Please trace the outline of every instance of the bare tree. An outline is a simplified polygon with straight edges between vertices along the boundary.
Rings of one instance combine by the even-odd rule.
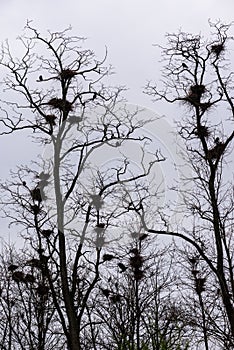
[[[131,244],[123,249],[119,248],[116,252],[108,253],[103,255],[104,264],[109,267],[108,273],[99,284],[100,292],[98,298],[100,306],[96,310],[97,317],[95,321],[99,320],[101,332],[98,342],[103,349],[127,349],[131,350],[135,349],[142,350],[151,349],[155,350],[170,349],[189,349],[192,344],[193,332],[192,327],[188,326],[191,322],[190,317],[179,300],[177,289],[177,278],[173,272],[173,268],[171,262],[170,247],[160,248],[156,239],[138,231],[135,234]]]
[[[8,70],[8,74],[4,81],[4,88],[7,93],[7,99],[1,110],[1,134],[4,135],[26,130],[30,131],[32,138],[42,146],[47,147],[43,157],[29,166],[20,166],[9,181],[0,185],[5,194],[1,202],[3,211],[10,220],[22,228],[21,233],[30,254],[32,276],[39,273],[41,280],[31,287],[33,294],[38,292],[42,299],[46,297],[53,307],[52,317],[58,320],[58,332],[65,335],[67,348],[75,350],[88,349],[86,339],[87,332],[94,335],[90,316],[96,286],[100,278],[101,251],[108,243],[118,241],[124,229],[121,225],[125,215],[134,215],[134,211],[130,210],[127,198],[130,194],[137,197],[139,193],[145,193],[146,189],[142,181],[149,173],[155,163],[164,159],[156,153],[150,161],[146,162],[144,146],[150,140],[140,134],[139,130],[147,121],[137,120],[137,111],[133,114],[117,104],[121,99],[122,88],[108,88],[103,84],[111,69],[104,67],[105,56],[102,61],[98,61],[91,50],[81,48],[82,38],[67,36],[67,31],[53,33],[49,32],[48,37],[42,35],[28,23],[26,27],[26,34],[20,39],[24,52],[21,58],[14,58],[7,42],[2,49],[1,66]],[[130,162],[124,154],[124,145],[128,146],[130,142],[141,143],[140,169],[137,173],[132,170]],[[114,149],[118,151],[117,159],[110,165],[106,164],[108,159],[113,157],[109,151]],[[95,337],[93,337],[90,349],[95,347]],[[98,163],[101,154],[105,159]],[[17,290],[22,290],[20,281]]]
[[[61,333],[61,327],[58,327],[59,321],[55,314],[57,310],[53,307],[51,296],[48,289],[44,287],[44,280],[42,272],[38,265],[35,269],[36,259],[29,259],[28,252],[24,252],[20,255],[15,252],[14,248],[10,247],[5,247],[1,260],[1,296],[0,300],[1,318],[0,324],[1,344],[1,349],[38,349],[42,350],[47,349],[63,349],[65,342],[64,335]],[[60,332],[56,332],[58,328]]]
[[[212,31],[211,40],[204,40],[202,36],[182,32],[167,35],[168,43],[167,47],[162,48],[163,58],[166,63],[163,73],[164,87],[161,91],[156,85],[148,83],[146,92],[157,100],[163,100],[169,103],[180,103],[185,109],[185,114],[178,122],[179,133],[184,140],[187,153],[183,153],[186,166],[190,165],[191,173],[191,178],[184,178],[185,187],[181,192],[181,210],[184,214],[184,219],[178,225],[176,229],[169,226],[162,230],[160,226],[152,225],[147,218],[147,212],[142,209],[141,216],[142,220],[148,232],[168,235],[180,238],[189,244],[193,249],[190,253],[190,259],[196,258],[205,268],[208,281],[205,276],[194,275],[197,292],[203,312],[202,321],[205,329],[206,322],[204,312],[207,308],[202,297],[210,293],[209,286],[216,290],[215,295],[209,317],[214,319],[217,311],[222,304],[220,315],[223,317],[216,326],[220,328],[223,333],[222,345],[226,350],[234,347],[234,296],[233,259],[233,216],[234,212],[233,191],[233,170],[230,165],[234,134],[233,123],[234,114],[233,93],[233,74],[228,58],[229,48],[232,38],[229,34],[230,26],[219,22],[210,24]],[[208,345],[206,340],[206,350]]]

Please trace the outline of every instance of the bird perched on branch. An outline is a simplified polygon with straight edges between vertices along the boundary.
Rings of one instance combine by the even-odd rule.
[[[140,242],[141,241],[147,238],[148,236],[148,234],[144,233],[146,234],[142,234],[139,238]]]
[[[184,63],[182,63],[182,67],[185,69],[188,69],[188,66]]]
[[[118,266],[121,270],[121,272],[125,272],[127,269],[127,267],[122,263],[118,263]]]

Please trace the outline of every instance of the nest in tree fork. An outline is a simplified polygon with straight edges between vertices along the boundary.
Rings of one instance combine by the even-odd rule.
[[[77,72],[73,70],[69,69],[65,69],[61,71],[60,76],[63,79],[67,80],[72,79],[76,74],[77,76]]]
[[[55,126],[56,125],[55,121],[57,117],[55,115],[51,114],[52,115],[46,115],[45,118],[46,122],[50,124],[50,125],[54,125]]]
[[[205,286],[206,278],[197,278],[195,281],[195,288],[197,293],[200,294],[204,291],[205,291]]]
[[[24,282],[24,278],[25,276],[23,272],[21,271],[15,271],[14,273],[13,271],[12,278],[13,280],[17,282]]]
[[[198,84],[196,85],[191,86],[188,94],[185,98],[185,100],[193,105],[200,105],[200,100],[202,96],[205,92],[205,86],[201,84],[201,85]]]
[[[45,285],[41,284],[39,284],[36,290],[38,294],[38,295],[43,296],[47,296],[49,292],[49,287]]]
[[[222,54],[220,53],[224,51],[224,44],[220,43],[222,44],[215,44],[211,46],[211,52],[213,53],[218,57],[220,56],[218,55]]]
[[[142,267],[143,263],[143,261],[144,261],[142,256],[140,255],[136,255],[131,257],[130,258],[130,265],[134,268],[138,268]]]
[[[36,201],[41,202],[42,200],[41,192],[39,188],[37,187],[31,191],[31,195],[33,200]]]
[[[203,102],[205,103],[200,103],[199,108],[200,106],[201,111],[204,112],[208,110],[212,105],[212,103],[208,102]]]
[[[211,149],[207,151],[206,158],[208,160],[213,160],[218,158],[223,154],[225,147],[225,145],[224,144],[220,142]]]
[[[207,139],[210,135],[210,132],[207,126],[203,125],[200,125],[194,132],[195,135],[201,138],[202,137],[206,137]]]
[[[141,270],[137,268],[134,270],[134,277],[136,281],[137,281],[141,280],[144,276],[144,271]]]
[[[53,98],[48,102],[48,106],[49,105],[54,108],[57,109],[61,110],[59,111],[64,111],[68,113],[69,112],[73,110],[71,102],[69,102],[69,101],[58,98]]]

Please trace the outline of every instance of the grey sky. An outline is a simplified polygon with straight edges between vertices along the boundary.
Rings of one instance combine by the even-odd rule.
[[[226,22],[231,22],[233,18],[234,5],[232,0],[199,0],[189,2],[185,0],[147,0],[143,1],[135,0],[77,0],[43,0],[39,1],[31,0],[11,0],[9,1],[1,1],[1,26],[0,41],[9,38],[14,42],[15,38],[20,34],[27,19],[32,19],[36,27],[43,31],[48,29],[55,31],[71,25],[75,34],[87,37],[89,46],[99,55],[103,55],[106,45],[108,49],[108,60],[115,67],[116,75],[111,77],[113,83],[126,85],[129,89],[127,95],[131,103],[143,104],[148,107],[152,106],[150,99],[142,94],[142,89],[147,79],[156,79],[160,76],[156,66],[160,56],[160,51],[151,45],[155,43],[163,43],[165,32],[175,32],[181,27],[184,31],[204,32],[208,30],[208,18],[215,19],[219,18]]]

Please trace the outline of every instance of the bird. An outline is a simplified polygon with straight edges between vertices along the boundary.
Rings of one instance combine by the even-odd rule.
[[[103,257],[103,261],[109,261],[115,258],[114,255],[110,254],[104,254]]]
[[[125,272],[127,269],[127,267],[122,263],[118,263],[118,266],[121,270],[121,272]]]
[[[142,234],[139,238],[140,242],[141,241],[147,238],[148,236],[148,234],[144,233],[146,234]]]
[[[49,229],[44,229],[46,230],[42,230],[41,233],[43,237],[49,238],[50,236],[53,232],[53,230]]]
[[[109,289],[105,289],[101,288],[101,290],[105,297],[106,296],[108,298],[111,292]]]
[[[16,270],[16,268],[17,270],[19,266],[12,264],[8,266],[8,270],[12,272]]]
[[[216,137],[214,141],[216,145],[220,144],[220,138],[218,137]]]
[[[43,81],[43,78],[41,74],[39,77],[39,81]]]

